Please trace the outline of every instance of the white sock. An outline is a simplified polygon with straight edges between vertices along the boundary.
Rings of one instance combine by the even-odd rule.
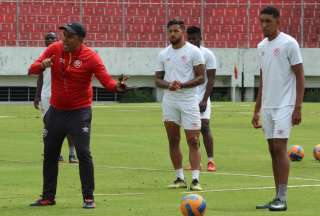
[[[200,170],[192,170],[192,179],[197,179],[199,181]]]
[[[287,199],[287,185],[285,184],[279,184],[279,187],[277,197],[282,201],[286,201]]]
[[[208,161],[213,161],[213,157],[208,157]]]
[[[75,149],[74,145],[70,145],[72,146],[69,146],[69,156],[75,156]]]
[[[183,168],[179,168],[181,169],[176,169],[176,177],[181,179],[184,180],[184,177]]]

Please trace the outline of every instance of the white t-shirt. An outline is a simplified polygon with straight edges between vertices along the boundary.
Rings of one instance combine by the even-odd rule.
[[[165,71],[164,80],[168,82],[179,81],[183,83],[187,82],[195,78],[193,67],[204,63],[204,59],[201,52],[199,48],[195,46],[188,42],[186,42],[184,46],[178,49],[174,49],[171,44],[166,48],[160,52],[156,68],[156,71]],[[194,87],[192,88],[186,88],[180,89],[176,91],[170,91],[167,89],[164,90],[164,95],[167,99],[178,100],[190,100],[197,99],[198,87]]]
[[[43,97],[50,98],[51,96],[51,73],[50,68],[47,68],[43,73],[43,83],[41,93],[41,98],[45,98]]]
[[[296,65],[302,63],[302,59],[298,43],[294,38],[287,34],[281,32],[276,38],[271,41],[269,41],[267,37],[258,44],[258,55],[261,71],[262,69],[262,80],[263,84],[262,93],[262,108],[279,108],[284,107],[290,105],[295,105],[296,95],[296,77],[294,73],[291,68],[291,66]]]
[[[206,71],[207,70],[216,69],[216,64],[217,66],[216,59],[216,58],[213,52],[206,48],[202,46],[200,46],[200,49],[204,58],[205,62]],[[199,100],[200,102],[203,98],[206,90],[206,86],[208,81],[207,73],[205,73],[205,80],[204,84],[203,84],[198,87],[199,93]]]

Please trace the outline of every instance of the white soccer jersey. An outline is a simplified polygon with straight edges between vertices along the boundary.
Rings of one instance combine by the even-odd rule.
[[[263,83],[262,94],[262,108],[279,108],[284,107],[290,105],[295,105],[296,95],[296,77],[291,68],[291,66],[296,65],[302,63],[302,59],[298,43],[294,38],[287,34],[281,32],[276,38],[271,41],[266,38],[258,44],[258,55],[261,71],[262,69],[262,79]]]
[[[205,62],[206,71],[207,70],[216,69],[217,65],[216,60],[216,58],[213,52],[206,48],[202,46],[200,46],[200,49],[204,58]],[[203,98],[206,90],[207,81],[208,83],[207,73],[205,73],[205,80],[204,84],[203,84],[198,87],[199,91],[199,98],[200,102]]]
[[[50,98],[51,96],[51,73],[50,68],[47,68],[43,73],[43,83],[41,93],[41,98],[45,98],[43,97]]]
[[[188,42],[184,46],[178,49],[174,49],[171,44],[166,48],[160,52],[157,64],[156,71],[165,71],[164,80],[170,82],[177,80],[183,83],[194,79],[194,72],[193,67],[204,63],[204,59],[201,52],[199,48],[195,46]],[[176,91],[170,91],[166,89],[164,91],[164,96],[168,99],[176,100],[180,100],[197,99],[198,87],[194,87],[192,88],[186,88],[180,89]]]

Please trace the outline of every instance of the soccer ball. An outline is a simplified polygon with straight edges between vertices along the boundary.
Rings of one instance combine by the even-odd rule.
[[[185,196],[184,196],[181,201],[181,204],[180,209],[183,216],[203,216],[205,215],[206,207],[206,202],[203,198],[202,196],[195,194],[190,194]]]
[[[288,155],[291,161],[301,161],[304,157],[304,150],[301,146],[297,145],[292,145],[294,146],[291,146],[288,152]]]
[[[320,160],[320,144],[317,144],[313,149],[313,155],[316,160]]]

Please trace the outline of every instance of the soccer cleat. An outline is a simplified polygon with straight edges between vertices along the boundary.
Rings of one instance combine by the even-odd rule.
[[[272,201],[268,202],[268,203],[256,205],[256,209],[269,209],[271,203],[275,201],[273,200],[276,200],[276,199],[275,197]]]
[[[203,190],[198,180],[197,179],[193,179],[191,185],[190,186],[190,190],[193,191],[202,191]]]
[[[280,199],[276,199],[270,203],[269,210],[272,211],[286,211],[287,209],[287,205],[286,201],[281,201]]]
[[[84,199],[83,206],[83,208],[88,209],[92,209],[96,207],[95,203],[93,199]]]
[[[46,198],[42,198],[30,204],[30,206],[49,206],[54,205],[56,204],[55,200],[45,199]]]
[[[69,163],[78,163],[78,161],[75,156],[76,155],[69,155]]]
[[[210,172],[215,172],[216,170],[216,166],[214,161],[208,161],[207,167],[207,171]]]
[[[58,159],[59,162],[63,162],[64,160],[64,159],[62,155],[60,155]]]
[[[177,178],[173,183],[173,184],[168,185],[168,188],[171,189],[186,188],[187,188],[187,186],[186,181],[179,178]]]

